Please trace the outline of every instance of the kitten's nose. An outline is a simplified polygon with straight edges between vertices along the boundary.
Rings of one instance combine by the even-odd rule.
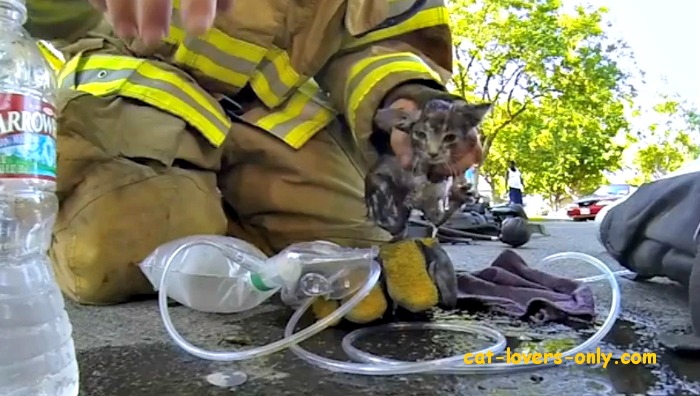
[[[439,153],[437,152],[433,153],[428,153],[431,159],[432,157],[433,159],[437,157],[438,157]]]

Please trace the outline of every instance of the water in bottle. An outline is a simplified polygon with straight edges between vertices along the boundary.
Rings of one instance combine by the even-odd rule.
[[[172,260],[166,284],[168,297],[192,309],[204,312],[227,313],[237,313],[247,311],[256,307],[277,293],[282,286],[295,284],[301,275],[299,264],[281,256],[267,258],[264,253],[250,243],[236,238],[212,235],[197,235],[171,241],[160,246],[139,265],[155,289],[159,289],[167,262]]]
[[[53,71],[41,54],[36,42],[23,28],[27,13],[23,0],[0,0],[0,346],[0,396],[78,396],[78,368],[72,336],[72,328],[65,310],[63,297],[56,283],[47,253],[58,208],[55,192],[56,166],[56,131],[55,98],[56,84]]]

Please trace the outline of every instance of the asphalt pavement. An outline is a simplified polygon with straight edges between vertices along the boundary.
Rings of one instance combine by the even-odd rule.
[[[155,300],[104,307],[88,307],[67,303],[79,356],[82,396],[132,396],[227,395],[233,393],[251,395],[301,395],[341,393],[345,395],[511,395],[559,395],[563,392],[591,395],[629,394],[700,394],[700,361],[676,356],[663,350],[656,341],[656,334],[663,332],[690,332],[685,290],[673,283],[660,278],[644,283],[621,279],[623,311],[614,329],[601,346],[617,356],[624,351],[658,353],[657,364],[637,365],[610,365],[606,367],[563,366],[523,373],[484,375],[441,375],[363,376],[335,373],[315,367],[285,351],[254,360],[230,363],[206,361],[187,354],[172,343],[164,329]],[[251,311],[236,315],[202,314],[180,306],[170,309],[174,323],[184,337],[194,344],[212,350],[232,350],[270,343],[280,338],[292,311],[277,302],[270,302]],[[462,354],[481,346],[467,334],[427,332],[370,336],[356,345],[396,359],[417,360]],[[593,223],[545,222],[549,236],[536,236],[526,245],[515,250],[533,267],[545,269],[539,262],[551,254],[567,251],[583,252],[603,260],[613,270],[623,269],[606,254],[595,238]],[[501,330],[513,345],[553,345],[554,338],[563,342],[582,341],[587,334],[561,325],[535,326],[501,319],[450,314],[434,320],[471,323],[484,322]],[[447,249],[459,270],[470,271],[487,267],[506,246],[498,242],[475,242],[470,245],[447,245]],[[302,344],[304,348],[324,356],[345,359],[339,343],[348,330],[329,329]],[[583,262],[563,261],[545,268],[553,273],[577,278],[598,274]],[[610,289],[603,281],[591,285],[595,295],[599,320],[603,321],[610,305]],[[241,379],[239,385],[222,387],[220,381],[228,375]]]

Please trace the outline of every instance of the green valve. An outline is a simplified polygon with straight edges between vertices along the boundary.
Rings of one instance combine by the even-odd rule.
[[[258,290],[264,292],[269,291],[274,289],[272,288],[267,286],[263,281],[260,275],[258,274],[253,273],[250,277],[252,285]]]

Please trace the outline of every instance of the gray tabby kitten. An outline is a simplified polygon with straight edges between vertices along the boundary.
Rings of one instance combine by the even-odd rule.
[[[379,128],[388,132],[395,128],[410,134],[414,157],[411,171],[402,168],[394,155],[383,155],[365,177],[365,198],[367,209],[367,216],[377,224],[398,239],[406,235],[408,220],[412,209],[421,210],[427,220],[437,227],[447,221],[452,214],[464,204],[473,199],[474,193],[462,174],[453,174],[452,183],[435,175],[435,169],[439,167],[451,167],[452,151],[461,143],[466,142],[476,144],[477,128],[491,108],[491,103],[477,104],[469,104],[462,100],[455,101],[439,99],[434,99],[426,102],[421,110],[413,112],[390,108],[379,110],[375,117],[375,123]]]

